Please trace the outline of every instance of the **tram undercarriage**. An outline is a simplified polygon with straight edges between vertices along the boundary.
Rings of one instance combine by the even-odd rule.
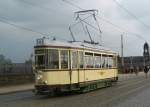
[[[66,92],[76,92],[83,93],[98,89],[102,88],[109,87],[116,83],[118,79],[118,77],[114,77],[116,78],[112,78],[103,80],[91,81],[83,83],[68,84],[66,85],[35,85],[35,90],[34,92],[39,95],[42,95],[55,94]]]

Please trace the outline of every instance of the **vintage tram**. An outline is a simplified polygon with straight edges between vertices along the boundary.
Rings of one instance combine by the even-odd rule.
[[[44,38],[37,39],[37,42],[35,48],[34,46],[35,54],[35,92],[38,94],[44,94],[51,93],[64,92],[68,91],[87,92],[91,90],[93,90],[104,87],[111,86],[114,81],[115,83],[118,79],[117,58],[117,53],[114,52],[110,50],[99,45],[86,43],[84,42],[63,42],[55,40],[51,40],[44,37]]]

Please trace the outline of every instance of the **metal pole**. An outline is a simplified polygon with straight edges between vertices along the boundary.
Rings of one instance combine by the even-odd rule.
[[[130,60],[130,73],[132,73],[133,67],[133,59],[131,55]]]
[[[124,74],[124,51],[123,48],[124,50],[123,41],[123,35],[121,35],[121,60],[122,70]]]

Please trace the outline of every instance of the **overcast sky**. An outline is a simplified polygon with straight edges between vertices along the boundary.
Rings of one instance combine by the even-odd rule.
[[[12,59],[13,62],[24,62],[24,60],[29,58],[30,55],[33,51],[33,47],[35,43],[36,38],[43,37],[43,36],[37,33],[18,28],[2,22],[1,21],[5,19],[10,23],[27,28],[31,29],[35,31],[44,33],[50,36],[54,36],[59,39],[64,39],[71,40],[70,34],[68,30],[68,26],[76,22],[74,12],[81,10],[66,3],[61,0],[0,0],[0,54],[4,54],[8,58]],[[123,31],[119,31],[118,29],[104,21],[103,19],[108,20],[126,30],[127,31],[135,33],[142,35],[144,39],[150,42],[150,28],[146,27],[135,19],[122,9],[112,0],[72,0],[70,1],[85,9],[99,9],[99,16],[98,20],[102,31],[102,44],[107,47],[111,48],[119,53],[120,51],[120,35],[124,32],[124,56],[131,56],[142,55],[143,51],[143,45],[145,41],[136,37],[135,35],[127,34]],[[131,12],[138,17],[138,19],[145,23],[146,25],[150,26],[150,1],[146,0],[116,0]],[[85,40],[83,39],[89,40],[88,36],[84,34],[81,30],[81,25],[76,26],[72,28],[77,40]],[[97,36],[98,32],[91,29],[93,39],[99,42],[100,39],[98,35]],[[92,17],[86,20],[88,22],[96,26]]]

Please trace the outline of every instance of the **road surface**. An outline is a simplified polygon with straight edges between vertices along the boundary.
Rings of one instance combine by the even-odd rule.
[[[101,89],[87,93],[81,94],[65,94],[57,96],[39,96],[35,95],[30,91],[20,92],[3,95],[0,95],[0,107],[150,107],[150,77],[146,79],[143,74],[139,76],[136,76],[132,78],[124,77],[122,77],[122,79],[118,81],[118,84],[111,87]]]

